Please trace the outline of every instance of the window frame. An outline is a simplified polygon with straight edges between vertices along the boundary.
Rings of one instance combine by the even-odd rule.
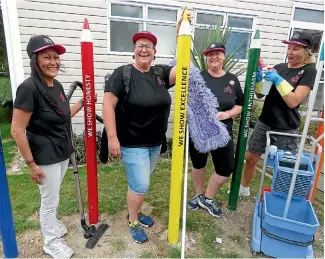
[[[129,56],[133,54],[133,51],[127,52],[115,51],[111,50],[110,38],[110,34],[111,28],[110,30],[111,21],[118,21],[135,22],[143,25],[143,30],[146,30],[147,24],[160,25],[176,25],[177,19],[181,14],[182,10],[180,6],[166,5],[146,3],[133,2],[128,2],[116,0],[111,1],[107,1],[108,18],[107,21],[107,39],[108,55],[125,56]],[[135,18],[120,16],[112,16],[111,11],[111,5],[113,4],[122,5],[132,7],[142,7],[143,14],[143,18]],[[176,22],[169,21],[165,21],[150,19],[148,17],[149,8],[157,9],[170,10],[177,12]],[[163,54],[157,53],[156,56],[158,58],[171,58],[175,56],[172,54]],[[176,34],[175,37],[176,39]]]
[[[199,8],[194,8],[193,15],[194,13],[193,21],[193,25],[192,36],[195,41],[195,36],[194,36],[196,28],[200,28],[200,26],[208,26],[204,24],[197,24],[197,13],[220,15],[224,16],[223,25],[222,24],[223,27],[228,25],[228,20],[229,16],[239,18],[251,18],[252,20],[252,28],[250,29],[246,28],[242,28],[232,27],[233,28],[232,32],[247,32],[251,33],[251,37],[250,42],[252,42],[256,28],[257,20],[258,15],[254,13],[249,13],[243,14],[231,11],[224,10],[224,11],[211,10],[207,10]],[[248,63],[248,59],[239,59],[238,63],[239,62],[244,63]]]

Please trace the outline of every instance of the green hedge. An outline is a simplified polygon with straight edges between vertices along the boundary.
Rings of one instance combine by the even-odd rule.
[[[0,105],[5,105],[11,102],[12,102],[12,95],[11,91],[10,82],[9,78],[5,77],[0,77]]]
[[[4,107],[0,105],[0,124],[9,123],[10,123],[11,119],[12,109],[9,107]]]

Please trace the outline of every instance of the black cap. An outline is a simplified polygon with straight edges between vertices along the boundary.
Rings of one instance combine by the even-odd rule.
[[[224,45],[223,43],[219,43],[215,42],[217,43],[213,43],[203,52],[203,56],[204,54],[205,56],[209,54],[211,52],[215,51],[219,51],[225,53],[225,49],[226,50]]]
[[[50,48],[55,48],[59,55],[64,54],[66,51],[66,49],[61,45],[56,44],[48,37],[44,35],[35,35],[37,36],[32,36],[29,41],[27,47],[27,52],[30,59],[34,53],[37,53],[45,49]]]
[[[290,40],[286,40],[282,41],[283,43],[288,44],[294,44],[306,47],[307,49],[311,49],[313,45],[314,42],[313,41],[312,35],[305,33],[294,33]]]
[[[135,44],[136,41],[140,38],[144,38],[149,39],[156,47],[157,43],[157,39],[155,35],[148,31],[140,31],[142,32],[135,33],[132,38],[133,43]]]

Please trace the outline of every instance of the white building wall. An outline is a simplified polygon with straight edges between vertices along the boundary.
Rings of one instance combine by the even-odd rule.
[[[102,108],[104,77],[106,73],[110,73],[118,66],[133,62],[130,55],[118,55],[109,53],[108,44],[111,36],[109,31],[108,10],[109,5],[107,0],[77,1],[71,0],[52,1],[46,0],[17,0],[17,5],[23,56],[24,72],[25,77],[28,77],[30,72],[29,61],[26,51],[27,42],[31,36],[38,34],[45,34],[52,38],[56,43],[63,44],[68,52],[62,56],[62,62],[65,68],[65,72],[59,74],[58,79],[68,92],[70,83],[77,80],[81,82],[81,68],[80,37],[84,18],[88,19],[92,33],[94,44],[95,78],[95,85],[98,98],[96,106],[98,116],[102,114]],[[186,1],[160,0],[140,0],[138,1],[123,1],[125,2],[148,3],[182,8],[186,6],[192,12],[196,9],[242,14],[251,14],[256,15],[254,28],[260,30],[262,41],[262,56],[270,66],[282,62],[286,47],[280,42],[288,37],[292,9],[294,1],[226,0],[190,0]],[[83,112],[81,112],[73,119],[74,127],[80,131],[83,127]],[[81,90],[76,90],[71,102],[75,102],[82,97]],[[155,63],[167,63],[173,57],[163,58],[158,56]],[[308,2],[319,6],[323,5],[322,1],[310,0]],[[245,75],[241,75],[239,78],[244,88]],[[173,111],[170,117],[170,123],[173,119]],[[294,2],[306,2],[300,0]],[[170,93],[173,95],[173,88]]]

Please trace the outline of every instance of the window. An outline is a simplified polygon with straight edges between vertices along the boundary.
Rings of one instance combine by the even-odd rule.
[[[236,49],[236,54],[235,52],[234,58],[243,59],[247,59],[248,55],[247,48],[248,50],[251,41],[253,30],[253,17],[233,14],[221,13],[216,13],[200,11],[196,11],[195,24],[194,40],[194,44],[200,44],[205,43],[204,40],[207,28],[213,28],[219,26],[223,28],[227,27],[231,29],[227,40],[225,45],[226,49],[226,54],[230,53]]]
[[[134,33],[143,30],[147,30],[155,34],[158,40],[157,47],[157,54],[168,55],[173,55],[176,50],[176,26],[178,11],[176,8],[162,8],[145,4],[136,4],[110,3],[110,51],[121,52],[132,52],[133,44],[131,38]]]
[[[317,10],[306,9],[300,8],[295,8],[295,10],[293,20],[295,21],[308,22],[324,24],[324,12]]]

